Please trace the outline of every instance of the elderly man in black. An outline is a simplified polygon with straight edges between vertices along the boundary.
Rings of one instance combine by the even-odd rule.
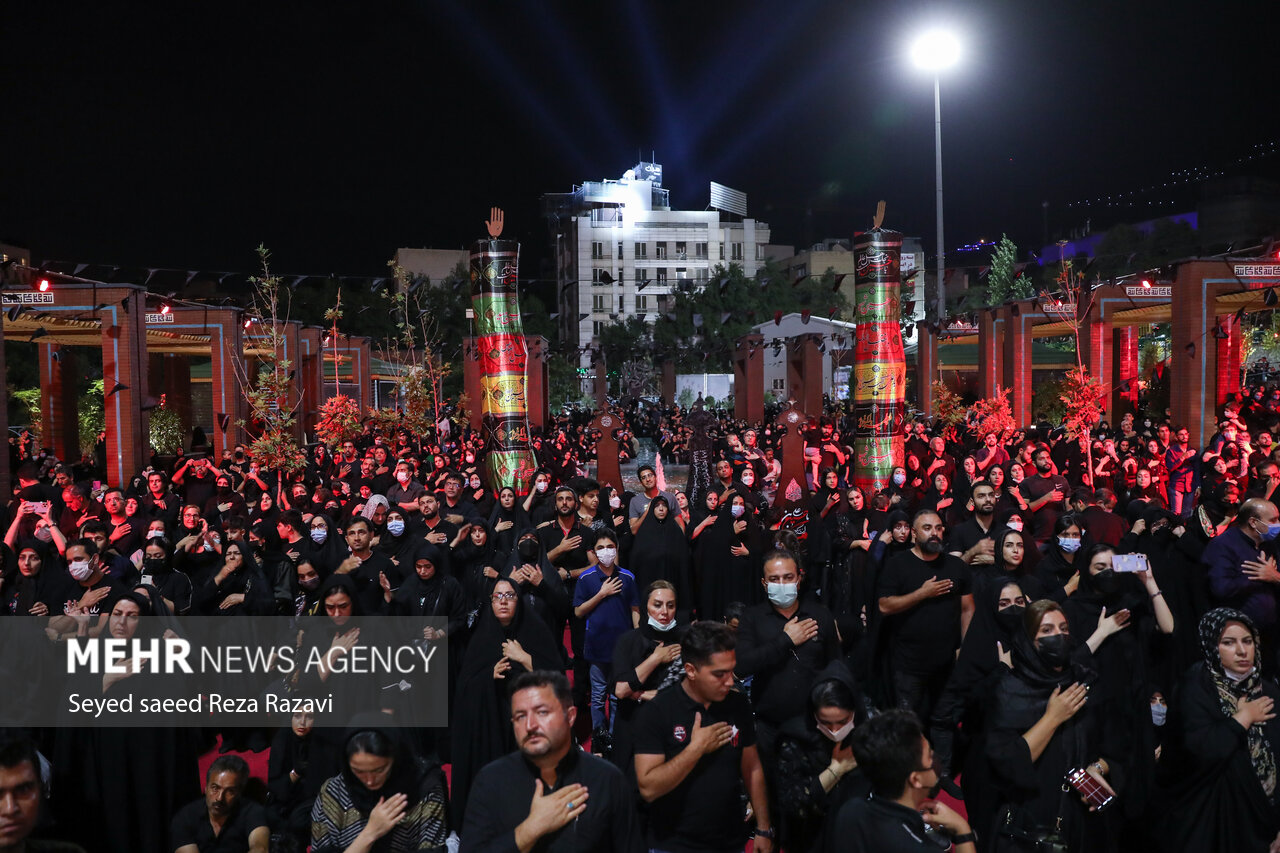
[[[173,849],[178,853],[267,853],[270,837],[267,813],[261,806],[243,797],[243,790],[250,777],[249,767],[243,758],[233,755],[224,755],[215,759],[207,771],[205,797],[180,809],[173,819],[171,831]]]
[[[474,782],[468,804],[460,850],[469,853],[492,851],[580,851],[584,853],[640,853],[644,841],[637,829],[634,802],[619,770],[607,761],[579,750],[571,735],[576,713],[568,681],[562,673],[536,671],[521,674],[511,688],[512,725],[519,750],[484,766]]]

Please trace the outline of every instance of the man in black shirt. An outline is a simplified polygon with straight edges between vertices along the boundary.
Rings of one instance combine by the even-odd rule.
[[[351,574],[356,583],[358,598],[364,613],[376,613],[380,608],[383,592],[379,575],[385,574],[393,588],[398,588],[410,567],[396,567],[385,554],[373,551],[371,525],[367,519],[357,516],[349,521],[344,535],[351,554],[335,570],[335,574]]]
[[[936,510],[920,510],[911,522],[915,546],[892,557],[882,572],[877,591],[879,611],[887,617],[884,627],[888,648],[892,650],[893,690],[898,707],[914,710],[921,719],[926,719],[946,682],[961,640],[968,627],[974,608],[969,568],[957,557],[943,552],[943,524]]]
[[[1090,542],[1107,544],[1115,548],[1128,530],[1124,520],[1108,509],[1105,504],[1114,507],[1116,499],[1114,493],[1108,489],[1100,488],[1096,492],[1085,488],[1078,488],[1072,496],[1073,510],[1082,524]]]
[[[827,851],[845,853],[936,853],[941,846],[926,836],[926,823],[947,832],[957,853],[976,853],[975,837],[966,820],[946,805],[931,799],[932,788],[938,784],[932,752],[917,719],[907,710],[890,710],[859,726],[852,735],[852,749],[859,768],[872,785],[872,797],[848,801],[836,815],[834,831],[828,833]]]
[[[770,853],[775,849],[763,772],[755,745],[751,711],[745,695],[732,691],[736,661],[734,633],[724,624],[698,621],[687,630],[681,645],[685,678],[641,706],[635,729],[635,768],[638,791],[647,804],[649,849],[677,853],[725,853],[743,850],[743,815],[738,782],[745,783],[756,820],[754,851]]]
[[[573,741],[572,730],[576,715],[567,678],[561,673],[538,671],[521,674],[511,686],[512,725],[519,750],[489,764],[476,776],[468,801],[460,851],[467,853],[550,851],[637,853],[643,849],[643,838],[637,827],[634,800],[619,770],[607,761],[581,751]]]
[[[1056,520],[1066,509],[1066,500],[1071,491],[1067,480],[1061,476],[1053,473],[1053,463],[1049,446],[1039,443],[1032,454],[1032,460],[1038,475],[1024,479],[1021,489],[1035,518],[1033,537],[1038,545],[1042,545],[1050,540]]]
[[[572,602],[578,577],[597,563],[593,548],[596,535],[578,519],[578,496],[570,485],[561,485],[556,489],[554,497],[555,520],[539,526],[537,532],[548,559],[558,572],[570,601]],[[589,691],[590,679],[590,667],[584,656],[585,622],[575,617],[569,619],[571,646],[574,657],[574,700],[585,725],[590,719]]]
[[[973,483],[971,495],[974,516],[957,525],[950,533],[948,551],[970,565],[992,565],[994,561],[994,539],[991,532],[994,522],[996,503],[994,487],[984,478]]]
[[[243,790],[250,776],[248,763],[237,755],[223,755],[215,759],[208,769],[204,798],[188,804],[174,816],[171,827],[172,846],[176,853],[266,853],[271,839],[266,811],[254,801],[242,798]]]

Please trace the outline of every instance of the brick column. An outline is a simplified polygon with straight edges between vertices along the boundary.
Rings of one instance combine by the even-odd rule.
[[[530,426],[543,428],[550,422],[549,399],[549,375],[545,358],[549,350],[549,341],[540,335],[526,336],[526,347],[528,352],[527,365],[527,410]]]
[[[150,456],[149,433],[149,415],[140,408],[148,394],[147,371],[147,348],[144,317],[145,309],[143,290],[135,288],[98,288],[98,298],[109,305],[99,313],[102,321],[102,339],[107,449],[108,483],[120,486],[144,467]]]
[[[1030,422],[1032,393],[1032,330],[1035,320],[1045,318],[1034,303],[1025,301],[1000,307],[1000,316],[1004,321],[1003,357],[1005,382],[1011,389],[1011,413],[1015,423],[1021,426]],[[1017,317],[1012,314],[1015,307],[1020,311]]]
[[[916,327],[917,348],[916,359],[918,408],[923,416],[930,417],[934,414],[931,385],[938,375],[938,339],[932,331],[918,323]]]
[[[299,332],[300,360],[296,382],[299,392],[300,406],[298,412],[298,418],[306,435],[313,435],[319,417],[318,410],[326,398],[323,385],[323,342],[327,332],[319,327],[302,327]]]
[[[69,462],[78,461],[80,456],[79,445],[78,403],[75,391],[76,357],[73,349],[55,344],[37,344],[43,426],[42,442],[45,447],[49,447],[59,459]]]
[[[734,389],[735,401],[735,417],[751,424],[757,424],[763,421],[763,404],[764,384],[763,365],[764,359],[763,346],[763,336],[759,334],[747,334],[737,340],[733,363],[735,379]],[[671,365],[673,385],[674,385],[674,365]]]
[[[1217,326],[1226,334],[1225,338],[1217,338],[1211,334],[1205,340],[1215,342],[1217,351],[1216,394],[1216,403],[1220,405],[1225,402],[1230,394],[1239,392],[1241,387],[1242,336],[1239,322],[1232,313],[1216,317]]]
[[[0,495],[11,495],[11,481],[12,473],[10,463],[10,456],[7,446],[0,449]],[[8,412],[9,395],[7,381],[0,381],[0,436],[9,436]],[[0,380],[7,379],[7,370],[4,351],[5,332],[4,325],[7,319],[4,311],[0,309]]]
[[[1215,305],[1217,297],[1223,293],[1243,289],[1241,280],[1231,275],[1230,265],[1219,262],[1188,262],[1178,266],[1171,297],[1171,397],[1172,421],[1188,428],[1192,445],[1200,448],[1215,430],[1215,403],[1219,398],[1219,343],[1210,332],[1216,316]],[[1225,390],[1231,391],[1239,389],[1239,382]]]
[[[293,321],[281,323],[280,331],[283,343],[283,347],[279,357],[288,362],[287,373],[290,378],[285,399],[281,404],[294,412],[293,436],[300,443],[305,443],[305,420],[302,409],[303,386],[301,332],[303,324]]]
[[[479,339],[473,336],[464,337],[464,390],[468,400],[468,408],[469,422],[472,429],[477,431],[481,429],[483,418],[483,389],[481,385],[481,378],[480,355],[478,348]]]
[[[1139,340],[1138,329],[1135,325],[1114,329],[1112,334],[1113,364],[1114,374],[1111,386],[1111,410],[1110,419],[1113,426],[1118,426],[1119,419],[1126,413],[1135,411],[1139,393],[1137,381],[1139,377]],[[1120,390],[1122,383],[1129,381],[1128,389],[1124,391]]]
[[[662,365],[661,380],[661,398],[665,405],[674,405],[676,397],[676,370],[674,361],[668,359],[663,361]]]
[[[822,336],[810,333],[787,338],[787,362],[788,390],[793,399],[797,400],[797,406],[808,414],[815,417],[820,416],[823,410],[822,402],[823,392],[823,362],[822,353],[817,349]],[[761,367],[761,384],[763,384],[763,371]]]
[[[979,312],[978,321],[978,346],[977,365],[979,377],[979,393],[984,399],[994,397],[997,387],[1007,387],[1003,375],[1003,361],[1000,343],[1000,337],[1004,324],[1002,320],[997,318],[995,311],[988,310]]]

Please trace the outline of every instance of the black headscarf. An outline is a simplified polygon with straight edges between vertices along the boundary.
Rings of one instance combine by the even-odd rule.
[[[381,799],[403,794],[408,798],[407,806],[411,807],[421,799],[423,767],[419,760],[408,750],[390,716],[379,712],[366,712],[355,715],[345,733],[341,775],[354,805],[366,818]],[[347,751],[353,738],[361,732],[376,732],[390,742],[393,752],[393,764],[387,779],[377,791],[368,789],[350,769]]]
[[[678,508],[670,507],[665,497],[659,494],[651,503],[650,509],[637,530],[627,569],[634,575],[638,591],[643,595],[654,580],[669,580],[676,588],[677,601],[691,601],[691,591],[689,579],[690,551],[686,535],[675,520]],[[660,503],[668,508],[668,514],[662,519],[657,518],[653,507]]]
[[[1236,713],[1238,698],[1247,697],[1251,701],[1263,696],[1261,671],[1256,662],[1262,659],[1261,639],[1257,627],[1249,616],[1232,608],[1219,607],[1205,614],[1199,625],[1200,642],[1206,665],[1206,671],[1219,698],[1219,703],[1224,716],[1231,717]],[[1241,680],[1236,681],[1228,677],[1222,664],[1218,648],[1221,637],[1228,623],[1233,621],[1240,623],[1249,631],[1254,641],[1255,665],[1251,673]],[[1269,798],[1275,795],[1277,784],[1276,760],[1262,726],[1254,725],[1246,730],[1251,762],[1260,783]]]

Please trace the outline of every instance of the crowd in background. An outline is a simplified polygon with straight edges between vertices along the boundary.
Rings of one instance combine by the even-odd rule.
[[[481,435],[446,417],[428,434],[364,432],[334,446],[308,446],[306,468],[288,476],[260,467],[243,444],[215,459],[200,451],[156,462],[120,488],[102,488],[90,459],[77,468],[20,448],[5,527],[0,613],[38,618],[43,644],[121,633],[137,616],[276,614],[297,620],[299,643],[350,650],[352,621],[403,614],[440,617],[448,640],[451,726],[427,731],[394,726],[378,703],[351,702],[348,730],[320,730],[302,713],[273,730],[40,730],[4,733],[0,761],[0,850],[6,849],[6,774],[32,763],[44,805],[35,834],[96,851],[547,849],[739,850],[753,836],[756,850],[929,849],[914,842],[991,850],[1067,849],[1280,850],[1274,706],[1280,632],[1277,564],[1280,391],[1258,387],[1219,407],[1204,447],[1191,446],[1185,425],[1129,415],[1076,437],[1044,424],[989,434],[911,423],[903,463],[879,492],[858,488],[850,420],[835,408],[803,425],[807,498],[784,511],[777,498],[782,457],[780,428],[710,413],[711,483],[694,501],[664,478],[663,465],[687,465],[694,434],[679,407],[631,408],[620,461],[643,459],[641,437],[660,457],[636,468],[637,488],[593,479],[596,440],[587,412],[564,413],[533,440],[539,467],[528,494],[485,488]],[[256,789],[239,754],[267,752],[268,773]],[[216,743],[222,753],[201,779],[196,766]],[[140,673],[101,686],[106,697]],[[962,800],[964,817],[936,798]]]

